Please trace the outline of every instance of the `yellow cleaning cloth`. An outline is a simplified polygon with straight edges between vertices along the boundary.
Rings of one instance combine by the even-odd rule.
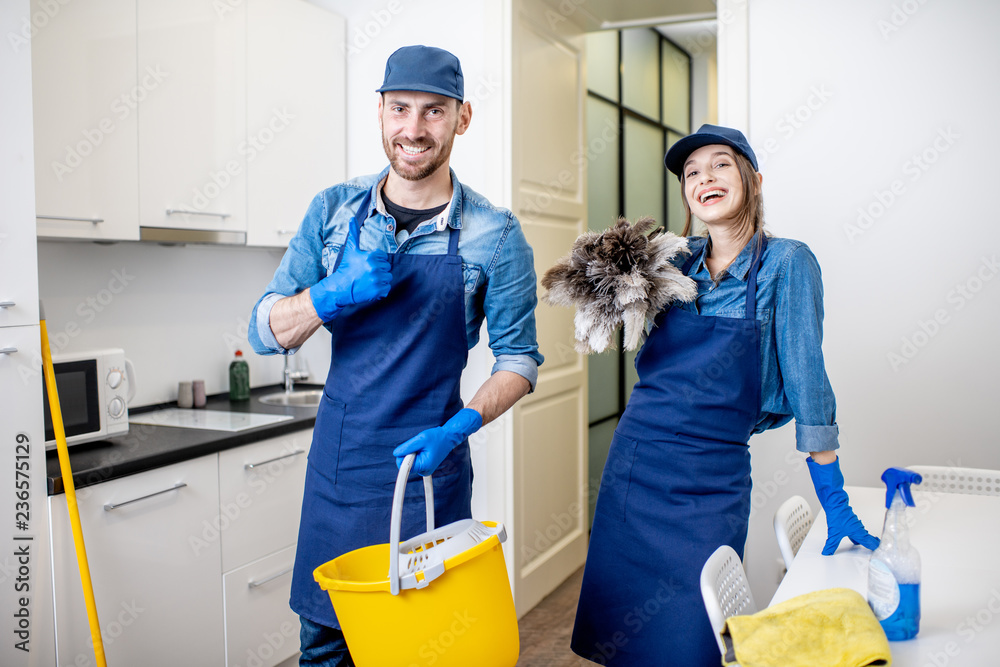
[[[886,635],[864,598],[853,589],[833,588],[798,596],[754,614],[728,618],[722,633],[727,649],[722,664],[746,667],[860,667],[870,665],[891,665],[891,653]]]

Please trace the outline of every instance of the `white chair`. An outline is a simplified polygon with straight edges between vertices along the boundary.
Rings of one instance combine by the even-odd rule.
[[[779,507],[774,516],[773,523],[778,545],[787,570],[790,566],[813,522],[813,517],[811,509],[807,502],[803,497],[796,495],[789,498]]]
[[[701,572],[700,583],[703,600],[722,656],[726,650],[720,634],[727,618],[740,614],[756,614],[757,608],[747,581],[746,575],[738,555],[729,545],[722,545],[707,560]]]
[[[977,495],[1000,496],[1000,471],[994,470],[945,466],[908,466],[907,469],[919,473],[923,479],[922,483],[914,488],[924,491]]]

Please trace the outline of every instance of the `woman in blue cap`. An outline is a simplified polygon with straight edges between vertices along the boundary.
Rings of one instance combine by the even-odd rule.
[[[873,550],[878,544],[850,508],[835,450],[839,447],[834,396],[824,368],[822,349],[823,289],[818,262],[805,243],[765,235],[760,176],[755,155],[741,131],[705,124],[697,132],[676,142],[665,156],[666,167],[679,177],[687,216],[684,235],[689,234],[693,215],[706,225],[708,236],[690,238],[691,253],[682,270],[698,284],[698,298],[660,312],[636,360],[639,378],[614,436],[601,482],[572,644],[575,653],[601,665],[673,665],[689,667],[719,664],[720,656],[699,588],[701,566],[720,545],[728,544],[742,556],[750,511],[751,472],[748,442],[751,435],[796,420],[797,449],[810,455],[807,464],[830,528],[823,554],[833,554],[844,537]]]

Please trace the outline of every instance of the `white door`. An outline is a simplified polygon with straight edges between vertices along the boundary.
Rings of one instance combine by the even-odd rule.
[[[545,357],[535,392],[518,402],[513,409],[514,522],[513,549],[515,602],[519,615],[526,613],[584,563],[587,546],[587,359],[573,350],[573,311],[539,304],[536,314],[540,351]],[[535,269],[539,277],[569,250],[575,238],[586,230],[586,185],[584,105],[586,91],[583,32],[568,16],[525,0],[514,0],[512,7],[512,80],[513,208],[534,251]]]

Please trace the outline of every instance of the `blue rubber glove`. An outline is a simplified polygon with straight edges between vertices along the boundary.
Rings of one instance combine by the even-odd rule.
[[[457,413],[442,426],[425,430],[397,447],[393,452],[398,468],[408,454],[417,453],[412,470],[423,476],[430,476],[452,450],[482,426],[482,418],[479,412],[466,407]]]
[[[310,288],[310,298],[318,316],[325,322],[332,320],[346,306],[371,302],[383,298],[388,294],[391,286],[391,267],[386,253],[381,250],[366,252],[359,250],[353,237],[350,233],[343,249],[343,256],[335,272],[321,280]]]
[[[850,506],[848,496],[844,488],[844,480],[839,464],[839,458],[830,464],[820,465],[809,456],[806,461],[819,500],[826,514],[828,529],[828,538],[822,551],[822,555],[832,555],[837,549],[843,538],[847,537],[855,544],[875,551],[881,540],[869,534]]]

